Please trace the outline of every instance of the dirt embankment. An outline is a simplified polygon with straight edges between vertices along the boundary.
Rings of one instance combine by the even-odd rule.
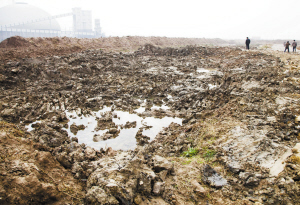
[[[86,50],[91,49],[102,49],[106,51],[121,51],[125,52],[137,50],[141,46],[147,44],[151,44],[156,46],[165,47],[177,47],[187,45],[219,45],[227,42],[223,40],[219,39],[191,38],[178,38],[156,37],[140,37],[136,36],[118,37],[112,37],[92,39],[83,39],[62,37],[62,38],[57,37],[55,38],[24,38],[19,36],[15,36],[5,40],[0,43],[0,52],[1,50],[0,59],[1,61],[5,61],[20,58],[42,57],[46,56],[57,55],[63,55]]]
[[[107,45],[107,51],[97,48],[71,53],[68,47],[61,43],[56,44],[60,49],[47,51],[44,47],[35,46],[36,50],[41,56],[37,58],[19,58],[15,56],[7,62],[1,60],[0,69],[0,119],[1,160],[0,165],[0,195],[2,203],[37,204],[62,204],[64,199],[69,204],[169,204],[174,205],[213,204],[257,204],[298,204],[300,192],[300,86],[300,59],[298,54],[290,54],[264,50],[254,50],[246,51],[238,48],[201,46],[167,47],[162,43],[161,47],[155,46],[160,42],[171,42],[175,39],[157,38],[155,45],[146,44],[131,52],[110,52],[108,46],[115,51],[130,45],[139,45],[136,41],[120,44],[119,38],[107,38],[114,41]],[[146,107],[139,117],[182,117],[182,125],[173,123],[158,134],[152,142],[140,130],[135,134],[137,149],[125,151],[108,148],[96,149],[78,143],[80,138],[94,136],[78,136],[70,139],[67,132],[69,120],[65,111],[73,111],[82,117],[92,116],[94,112],[106,107],[112,107],[98,120],[97,129],[109,129],[117,135],[121,129],[127,129],[137,123],[129,121],[120,128],[113,123],[113,118],[117,117],[115,111],[123,111],[134,113],[135,108]],[[150,110],[155,105],[167,105],[169,110]],[[86,127],[72,124],[70,128],[75,132]],[[31,131],[27,131],[25,124],[36,122]],[[39,39],[44,42],[58,39]],[[64,42],[76,40],[64,38]],[[89,38],[80,42],[92,42]],[[62,54],[64,46],[68,52]],[[76,41],[70,45],[77,46]],[[123,37],[128,40],[132,37]]]

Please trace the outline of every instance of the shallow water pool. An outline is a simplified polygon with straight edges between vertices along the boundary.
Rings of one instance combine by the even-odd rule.
[[[75,112],[70,113],[66,112],[67,115],[70,120],[69,123],[69,127],[74,123],[77,125],[85,125],[86,128],[83,130],[79,130],[77,134],[75,135],[71,133],[70,129],[66,129],[70,137],[77,137],[79,142],[79,143],[83,143],[96,149],[111,147],[116,150],[121,149],[123,150],[134,149],[136,145],[136,141],[135,137],[140,128],[143,127],[142,134],[146,136],[150,137],[150,141],[153,140],[158,133],[163,130],[164,127],[168,127],[172,122],[182,125],[182,118],[165,117],[161,119],[159,118],[149,117],[143,118],[135,114],[130,114],[129,112],[119,111],[113,111],[112,114],[118,116],[112,118],[113,122],[117,125],[120,130],[119,134],[116,138],[103,141],[95,142],[93,140],[93,136],[96,134],[101,135],[107,132],[109,130],[103,130],[95,131],[97,124],[96,117],[101,117],[101,113],[108,111],[111,111],[110,108],[105,108],[97,112],[96,112],[94,116],[77,116]],[[132,128],[120,128],[126,124],[126,122],[136,122],[136,127]],[[142,107],[134,111],[142,112]],[[160,107],[154,106],[156,107],[152,109],[157,109]],[[167,107],[162,107],[165,109]],[[147,126],[149,128],[144,128]]]
[[[95,131],[95,129],[97,126],[97,122],[96,118],[102,118],[101,114],[106,112],[111,111],[111,107],[104,107],[103,109],[93,113],[87,116],[78,116],[75,111],[70,112],[68,111],[65,112],[69,120],[68,124],[68,128],[62,128],[68,132],[69,137],[77,137],[79,143],[83,143],[93,148],[98,149],[108,147],[112,147],[115,151],[120,149],[124,150],[135,149],[137,142],[135,137],[140,128],[142,129],[142,134],[149,137],[151,142],[159,132],[163,130],[164,127],[168,127],[172,122],[182,125],[182,119],[180,118],[166,117],[162,118],[148,117],[141,117],[136,114],[132,114],[128,112],[120,111],[112,111],[113,116],[112,120],[118,127],[120,131],[119,135],[115,138],[97,142],[93,140],[94,135],[102,135],[108,131],[108,129]],[[85,126],[85,130],[79,130],[75,136],[70,130],[70,127],[72,124]],[[128,122],[136,122],[136,127],[132,128],[121,128]],[[27,130],[29,131],[33,130],[32,125],[42,121],[37,121],[26,126]],[[145,110],[144,106],[135,110],[136,113],[143,113]],[[150,109],[170,109],[164,105],[160,107],[154,106]]]

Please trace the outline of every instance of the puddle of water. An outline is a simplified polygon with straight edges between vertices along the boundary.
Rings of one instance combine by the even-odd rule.
[[[113,114],[117,114],[117,118],[113,118],[114,123],[119,126],[120,132],[116,138],[98,142],[93,142],[93,134],[104,134],[107,130],[94,131],[97,124],[97,122],[94,117],[94,123],[90,121],[92,117],[90,116],[86,118],[89,123],[86,129],[78,132],[76,136],[78,137],[79,143],[83,143],[96,149],[104,148],[107,147],[111,147],[116,150],[121,149],[123,150],[134,149],[136,145],[136,141],[135,137],[140,128],[144,126],[153,126],[149,129],[144,129],[142,133],[144,135],[150,137],[150,141],[153,140],[158,133],[164,129],[162,128],[169,126],[173,122],[177,123],[182,125],[182,119],[180,118],[165,117],[161,119],[152,117],[148,117],[144,119],[136,114],[131,114],[127,112],[121,111],[114,111]],[[120,129],[120,126],[124,126],[128,122],[136,122],[136,128],[128,128]],[[70,136],[74,134],[67,130]],[[103,110],[98,111],[99,115]],[[71,121],[69,125],[73,124]],[[75,123],[79,126],[80,124]]]
[[[147,126],[153,126],[152,128],[144,130],[143,133],[143,135],[150,137],[150,141],[153,140],[158,133],[163,130],[164,127],[168,127],[171,123],[172,122],[182,125],[182,119],[180,118],[165,117],[161,119],[152,117],[148,117],[143,120],[143,123],[146,123]]]
[[[197,72],[200,73],[207,73],[212,72],[210,70],[203,68],[197,68]]]
[[[231,70],[233,71],[243,71],[243,68],[239,67],[240,68],[235,68]]]
[[[25,129],[26,127],[28,132],[29,130],[29,132],[33,130],[34,128],[31,126],[37,123],[40,123],[42,121],[37,121],[28,125],[25,125]]]
[[[157,68],[153,67],[150,68],[146,71],[151,72],[157,72],[159,70]]]
[[[158,106],[154,105],[151,109],[152,110],[160,110],[158,109],[166,110],[171,109],[169,107],[164,105],[160,106]]]
[[[145,107],[141,107],[135,110],[134,111],[138,113],[142,113],[145,112]]]
[[[219,175],[217,174],[213,174],[212,176],[208,177],[208,180],[212,182],[216,187],[221,187],[227,185],[227,180],[223,178]]]
[[[184,73],[180,71],[177,70],[177,67],[171,66],[167,68],[171,69],[169,70],[175,71],[173,72],[180,75],[184,75]]]
[[[224,75],[223,74],[223,73],[217,70],[211,70],[203,68],[197,68],[197,73],[200,74],[196,77],[199,79],[210,78],[210,77],[215,75],[220,76]]]
[[[184,86],[181,85],[177,86],[175,85],[171,87],[172,90],[176,90]]]
[[[211,78],[210,77],[209,75],[208,75],[201,75],[196,77],[199,79]]]
[[[217,85],[208,84],[210,90],[218,87]]]
[[[204,68],[197,68],[197,73],[201,75],[197,76],[198,79],[210,78],[212,73],[216,71],[206,69]]]
[[[182,119],[180,118],[165,117],[161,119],[160,118],[148,117],[144,118],[140,117],[136,114],[130,114],[129,112],[119,111],[112,111],[113,116],[117,114],[117,118],[113,117],[112,120],[118,127],[120,131],[119,135],[116,138],[103,141],[95,142],[93,141],[93,137],[95,134],[102,135],[108,131],[107,129],[103,130],[95,131],[97,124],[96,117],[102,118],[100,114],[111,110],[110,106],[105,108],[88,116],[78,116],[75,111],[70,112],[66,111],[66,114],[69,120],[68,124],[69,128],[68,129],[62,128],[68,132],[69,137],[77,137],[79,143],[83,143],[89,146],[99,150],[100,148],[111,147],[116,150],[120,149],[125,150],[134,149],[137,143],[135,137],[137,133],[141,127],[149,126],[149,129],[144,128],[142,132],[143,135],[150,137],[150,141],[153,140],[158,133],[163,130],[164,127],[168,127],[172,122],[182,125]],[[70,130],[70,127],[72,124],[85,126],[85,130],[79,130],[75,136]],[[125,126],[126,122],[136,122],[136,128],[125,128],[121,129],[121,126]],[[160,107],[156,106],[152,107],[154,109],[168,109],[170,108],[164,105]],[[30,131],[33,130],[32,125],[41,121],[37,121],[25,127]],[[142,112],[146,108],[142,107],[134,111],[138,112]]]

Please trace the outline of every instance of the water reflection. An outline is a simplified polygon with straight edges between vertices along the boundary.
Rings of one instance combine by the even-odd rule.
[[[111,111],[111,108],[105,107],[104,109],[97,112],[92,116],[79,116],[74,112],[65,112],[70,121],[68,122],[69,128],[72,124],[79,125],[84,125],[86,128],[83,130],[79,130],[76,135],[78,139],[79,143],[83,143],[93,148],[98,149],[107,147],[111,147],[116,150],[119,149],[126,150],[130,149],[134,149],[136,145],[136,141],[135,137],[140,128],[143,128],[142,134],[146,136],[150,137],[150,141],[153,140],[158,133],[163,130],[164,127],[168,127],[172,122],[182,125],[182,119],[180,118],[165,117],[161,119],[152,117],[148,117],[144,118],[140,117],[136,114],[130,114],[129,112],[119,111],[113,111],[113,116],[118,116],[112,118],[113,122],[117,125],[120,130],[118,137],[110,139],[104,141],[94,142],[92,137],[96,134],[101,136],[109,130],[103,130],[95,131],[97,124],[96,116],[97,117],[101,118],[101,114],[107,111]],[[136,122],[136,127],[132,128],[122,128],[127,122]],[[68,127],[66,130],[70,137],[75,137]],[[159,107],[155,106],[154,110],[159,108],[168,109],[168,107],[166,106]],[[140,108],[134,111],[138,112],[136,113],[141,113],[143,109]]]

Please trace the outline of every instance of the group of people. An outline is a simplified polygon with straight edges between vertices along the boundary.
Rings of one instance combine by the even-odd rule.
[[[289,53],[289,47],[291,44],[290,45],[289,41],[285,42],[284,41],[284,45],[285,49],[284,52],[286,52],[286,49]],[[293,50],[293,52],[296,52],[297,42],[294,40],[292,44]]]
[[[284,43],[285,50],[283,51],[286,52],[286,49],[289,53],[289,47],[291,44],[293,48],[293,52],[296,52],[297,44],[297,43],[294,39],[292,44],[289,43],[289,41],[285,42]],[[250,47],[250,40],[247,36],[246,38],[246,42],[245,40],[246,48],[248,51]]]

